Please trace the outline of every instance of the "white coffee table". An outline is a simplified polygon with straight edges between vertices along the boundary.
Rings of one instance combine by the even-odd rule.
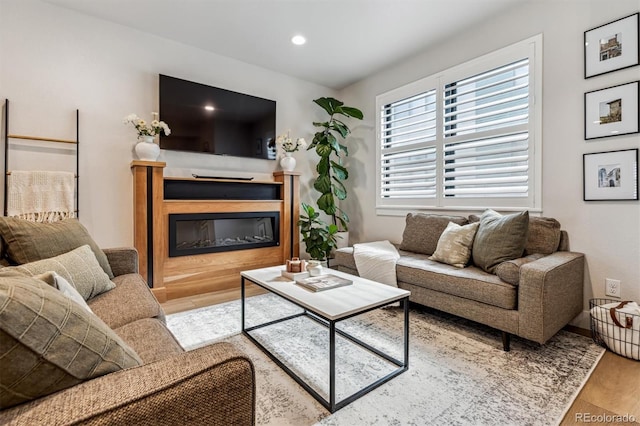
[[[281,277],[284,265],[241,272],[242,332],[256,345],[318,401],[332,413],[357,399],[407,370],[409,363],[409,316],[408,305],[409,291],[385,285],[335,270],[325,270],[329,273],[352,280],[354,284],[346,286],[318,292],[313,292]],[[302,316],[306,316],[329,328],[329,399],[327,400],[287,366],[268,349],[251,335],[252,331]],[[403,360],[399,360],[336,328],[336,323],[399,301],[403,301],[404,313]],[[352,342],[397,366],[395,370],[340,401],[336,401],[336,364],[335,359],[336,333]],[[250,327],[245,327],[245,284],[246,280],[282,297],[286,300],[302,308],[304,312]]]

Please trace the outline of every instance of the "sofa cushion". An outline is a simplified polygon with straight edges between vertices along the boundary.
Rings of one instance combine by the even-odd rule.
[[[68,281],[80,294],[86,300],[87,300],[114,288],[115,284],[110,279],[100,266],[93,252],[88,245],[84,245],[61,255],[5,269],[12,269],[31,276],[51,271],[54,271]]]
[[[49,394],[101,375],[142,364],[141,360],[133,350],[124,343],[120,337],[97,317],[84,309],[49,285],[32,277],[14,277],[0,278],[0,360],[12,368],[3,368],[0,391],[0,406],[5,408]]]
[[[450,222],[442,234],[438,242],[437,247],[434,253],[429,259],[448,264],[460,268],[465,267],[469,260],[471,255],[471,249],[479,223],[468,224],[463,226]]]
[[[450,222],[460,225],[464,225],[468,223],[467,218],[460,216],[451,216],[416,213],[409,213],[406,217],[406,223],[401,244],[400,249],[412,252],[431,255],[435,252],[440,237]]]
[[[404,252],[396,265],[397,275],[400,288],[400,283],[405,283],[444,293],[449,294],[506,309],[517,309],[517,287],[503,281],[495,275],[486,272],[472,265],[463,269],[429,260],[427,256],[418,254]]]
[[[560,223],[556,219],[543,217],[530,217],[529,219],[528,236],[525,248],[525,255],[534,254],[534,253],[549,254],[556,252],[559,247],[561,235]]]
[[[339,266],[344,266],[351,269],[357,270],[357,267],[355,263],[355,259],[353,255],[353,247],[346,247],[339,249],[335,250],[334,255],[334,262]]]
[[[538,253],[536,254],[532,254],[524,257],[503,262],[496,266],[495,270],[495,274],[505,282],[515,285],[519,284],[521,266],[544,257],[544,255]]]
[[[473,244],[472,255],[474,264],[489,273],[493,273],[496,266],[502,262],[522,257],[527,239],[529,218],[528,211],[504,216],[490,209],[483,213],[480,220],[480,224]]]
[[[7,246],[6,253],[10,260],[18,264],[23,264],[57,256],[87,244],[91,247],[100,265],[109,278],[114,277],[107,259],[104,253],[91,237],[86,229],[77,219],[69,219],[52,223],[38,223],[11,217],[0,217],[0,235]]]
[[[114,330],[138,355],[142,360],[146,364],[153,362],[184,352],[184,350],[164,323],[157,319],[153,318],[145,318],[128,323]]]
[[[164,314],[160,305],[155,298],[144,280],[139,274],[127,274],[114,277],[113,282],[116,288],[87,301],[90,307],[96,315],[100,317],[106,324],[115,329],[131,322],[141,319],[158,317],[160,320],[164,320]]]

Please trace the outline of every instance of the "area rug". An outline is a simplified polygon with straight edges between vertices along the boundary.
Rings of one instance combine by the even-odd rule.
[[[235,344],[253,360],[256,370],[257,401],[256,406],[256,421],[258,425],[522,425],[557,425],[605,350],[586,337],[560,330],[545,346],[513,337],[510,352],[503,352],[499,332],[479,324],[426,308],[411,308],[410,313],[410,355],[409,370],[333,414],[325,409],[240,332],[240,303],[236,301],[167,316],[167,324],[183,346],[190,349],[223,340]],[[309,318],[301,317],[256,331],[252,335],[286,361],[287,365],[326,397],[328,387],[328,330]],[[336,357],[338,401],[388,373],[394,366],[341,338],[337,338]],[[339,324],[339,328],[398,358],[402,357],[402,310],[397,307],[377,310]],[[298,313],[300,309],[272,294],[251,297],[247,301],[247,326]]]

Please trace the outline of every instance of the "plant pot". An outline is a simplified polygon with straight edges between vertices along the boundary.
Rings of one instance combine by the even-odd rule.
[[[347,231],[336,232],[336,250],[339,249],[344,248],[349,246],[349,232]]]

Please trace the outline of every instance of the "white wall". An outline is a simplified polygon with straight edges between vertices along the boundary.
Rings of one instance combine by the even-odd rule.
[[[400,242],[404,226],[404,217],[377,216],[375,212],[375,96],[382,93],[540,33],[544,37],[543,60],[543,215],[557,218],[570,235],[571,250],[586,253],[585,308],[592,297],[604,297],[604,281],[606,277],[620,279],[622,283],[622,298],[640,300],[640,201],[604,202],[584,202],[582,194],[582,161],[584,153],[633,148],[639,148],[640,138],[638,134],[585,142],[583,135],[583,96],[586,92],[636,80],[640,77],[640,66],[584,80],[583,72],[583,31],[638,12],[638,0],[590,0],[536,1],[532,0],[467,31],[393,67],[369,77],[341,91],[340,96],[346,103],[363,109],[365,121],[356,127],[349,149],[350,190],[346,210],[351,218],[352,242],[381,239]],[[575,324],[588,328],[584,314]]]
[[[251,65],[34,0],[0,0],[0,99],[10,99],[10,133],[75,139],[75,109],[80,109],[80,219],[102,247],[129,245],[133,243],[132,179],[130,164],[135,158],[133,151],[137,136],[133,127],[122,123],[123,117],[133,112],[150,121],[152,111],[158,111],[158,74],[169,75],[277,101],[277,132],[282,133],[291,128],[293,137],[311,138],[313,131],[312,121],[320,117],[321,111],[311,100],[321,96],[330,96],[335,93],[330,89]],[[224,176],[249,176],[271,179],[271,173],[280,168],[277,161],[214,156],[203,154],[163,151],[158,161],[167,161],[166,175],[189,174],[193,171]],[[41,155],[41,150],[19,148],[11,158],[10,170],[36,165],[47,170],[65,168],[72,156],[56,154],[48,157]],[[298,170],[311,170],[312,153],[297,152]],[[308,183],[312,175],[308,171],[302,178],[302,196],[311,202]]]

